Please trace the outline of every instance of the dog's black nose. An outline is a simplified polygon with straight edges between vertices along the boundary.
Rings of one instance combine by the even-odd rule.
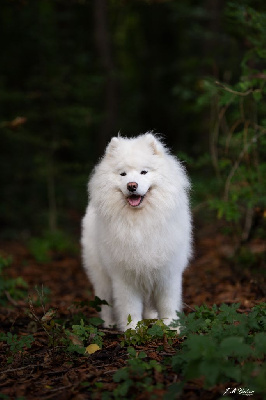
[[[139,185],[135,182],[129,182],[127,185],[127,189],[131,192],[137,191],[136,190],[138,186]]]

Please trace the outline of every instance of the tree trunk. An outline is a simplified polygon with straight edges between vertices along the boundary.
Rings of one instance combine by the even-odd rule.
[[[96,45],[104,72],[106,78],[105,97],[104,115],[99,134],[97,137],[96,150],[98,156],[102,154],[104,148],[111,137],[116,134],[115,128],[117,117],[117,85],[117,81],[113,59],[112,54],[110,36],[108,30],[108,9],[106,0],[94,0],[95,22],[95,37]]]

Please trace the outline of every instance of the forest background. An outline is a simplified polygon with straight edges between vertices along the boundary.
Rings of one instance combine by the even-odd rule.
[[[85,209],[87,198],[86,184],[89,174],[111,137],[120,132],[128,137],[150,130],[163,134],[165,141],[185,163],[192,180],[192,204],[195,212],[203,218],[223,218],[228,222],[227,228],[236,235],[239,242],[247,240],[255,228],[261,231],[265,222],[265,109],[266,7],[264,2],[244,0],[241,4],[222,0],[210,1],[136,1],[74,0],[66,2],[59,0],[3,0],[0,5],[0,39],[1,47],[0,80],[0,118],[1,148],[0,169],[1,191],[0,216],[1,236],[6,239],[17,237],[27,239],[38,232],[63,230],[78,236],[80,218]]]

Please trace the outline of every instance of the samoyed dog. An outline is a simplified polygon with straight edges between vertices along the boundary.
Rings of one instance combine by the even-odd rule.
[[[173,319],[177,319],[176,311],[180,311],[182,304],[182,274],[188,263],[191,253],[191,216],[189,206],[188,192],[190,185],[184,167],[169,151],[158,137],[149,132],[134,138],[114,137],[108,145],[104,156],[94,170],[88,184],[90,201],[82,223],[82,254],[84,267],[98,297],[107,301],[111,306],[103,305],[101,315],[105,327],[116,325],[123,331],[129,328],[135,328],[138,321],[144,318],[162,318],[166,324],[170,324]],[[129,313],[132,321],[128,324]]]

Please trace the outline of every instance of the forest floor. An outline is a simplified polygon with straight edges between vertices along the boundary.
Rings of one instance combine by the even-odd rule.
[[[12,265],[8,273],[11,278],[22,277],[28,284],[30,297],[35,309],[31,309],[37,318],[35,322],[30,312],[29,300],[15,300],[9,295],[6,304],[0,306],[0,331],[25,336],[32,334],[35,338],[31,348],[23,352],[17,352],[9,365],[6,358],[7,344],[0,341],[0,398],[33,400],[42,399],[80,400],[93,398],[100,399],[102,390],[112,392],[117,384],[113,380],[113,373],[126,365],[129,356],[125,347],[121,347],[122,333],[102,328],[104,335],[102,349],[90,355],[69,355],[57,346],[49,346],[47,332],[36,323],[51,308],[55,310],[60,321],[72,321],[81,311],[89,317],[97,316],[96,310],[85,303],[94,298],[91,287],[81,266],[80,257],[63,254],[54,254],[52,261],[48,263],[37,263],[25,245],[15,242],[3,242],[0,246],[0,254],[4,256],[11,255],[13,259]],[[246,265],[237,265],[231,258],[235,250],[231,238],[216,231],[213,227],[209,227],[197,235],[194,258],[184,275],[183,293],[184,313],[190,313],[196,306],[204,305],[240,303],[239,310],[243,312],[249,311],[253,306],[266,300],[265,286],[259,269],[252,270]],[[226,388],[218,385],[210,390],[203,389],[200,380],[192,380],[185,388],[182,398],[186,400],[202,399],[207,400],[218,399]],[[154,389],[151,393],[143,392],[135,396],[136,400],[162,399],[168,386],[176,380],[176,375],[169,369],[169,375],[155,370],[153,380],[163,384],[163,389]],[[160,340],[136,347],[136,351],[145,351],[149,360],[161,361],[169,355],[167,344],[161,339],[162,351],[157,351]],[[262,240],[254,240],[249,243],[250,254],[264,254],[266,245]],[[45,305],[37,302],[42,285],[49,290],[48,300]],[[178,347],[182,338],[177,336],[171,346],[171,351]],[[36,289],[37,285],[39,289],[39,295]],[[74,305],[80,303],[80,308]]]

